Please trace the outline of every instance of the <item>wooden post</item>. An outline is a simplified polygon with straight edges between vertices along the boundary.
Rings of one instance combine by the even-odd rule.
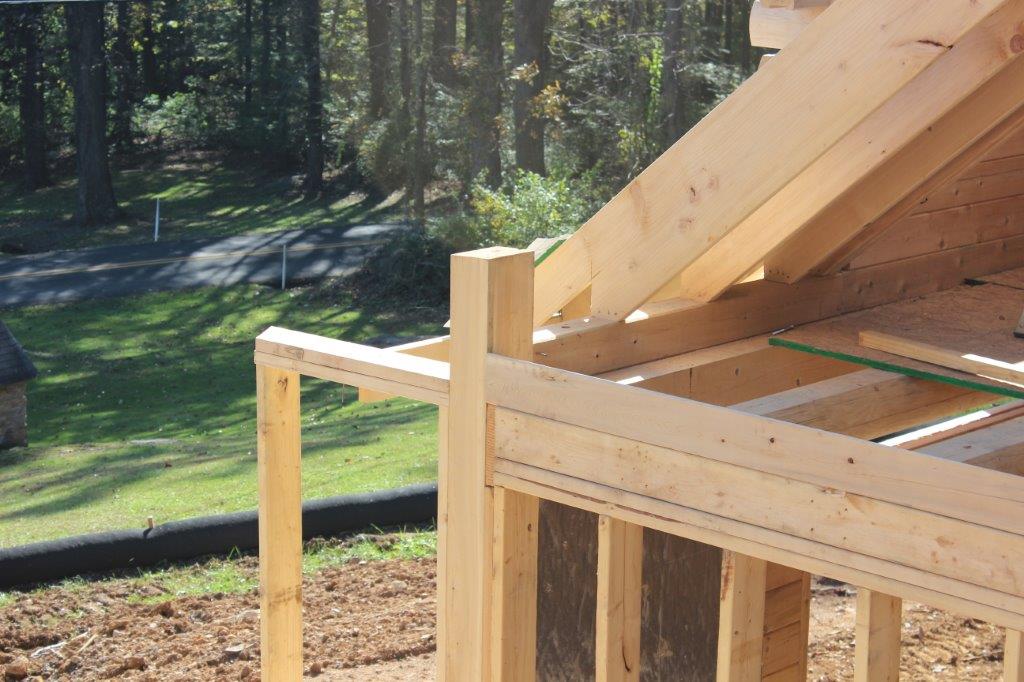
[[[596,682],[638,682],[640,678],[640,654],[643,542],[643,527],[601,515],[598,520],[598,546],[596,648]]]
[[[764,612],[764,639],[762,669],[762,680],[803,680],[807,679],[810,612],[810,575],[804,571],[768,562],[766,576],[766,590]]]
[[[900,644],[902,620],[902,599],[895,597],[858,587],[856,612],[854,682],[893,682],[899,679],[900,655]]]
[[[441,681],[530,680],[535,672],[531,658],[536,647],[536,595],[537,499],[503,490],[496,510],[486,459],[488,427],[484,390],[485,354],[492,352],[521,359],[532,359],[533,253],[505,248],[491,248],[452,256],[450,377],[447,443],[441,446],[439,472],[439,554],[442,567],[438,576],[440,626],[444,628],[438,639],[438,674]]]
[[[302,651],[301,562],[302,558],[300,403],[300,379],[298,373],[257,365],[257,442],[259,498],[259,547],[261,646],[261,677],[264,682],[298,682],[303,673]]]
[[[1024,638],[1020,631],[1007,629],[1006,634],[1004,653],[1004,674],[1003,676],[1004,682],[1024,682]]]
[[[726,550],[723,555],[717,682],[761,682],[764,633],[765,592],[767,563],[763,560]]]

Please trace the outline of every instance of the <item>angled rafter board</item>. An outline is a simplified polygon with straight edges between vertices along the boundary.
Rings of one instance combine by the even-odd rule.
[[[851,0],[840,0],[828,9],[766,67],[753,76],[606,205],[537,269],[535,323],[541,323],[590,283],[593,312],[621,319],[717,242],[931,64],[950,53],[949,48],[1007,2],[992,0],[972,2],[901,0],[866,4]],[[822,78],[832,69],[843,77]],[[745,262],[734,280],[751,268]]]
[[[872,4],[841,0],[820,15],[802,35],[736,91],[626,187],[538,268],[535,322],[539,323],[591,283],[593,312],[622,319],[679,272],[712,247],[872,113],[936,61],[953,54],[946,46],[958,43],[993,11],[1011,3],[994,1],[973,3],[943,2],[941,12],[930,2],[907,0]],[[732,280],[738,279],[756,263],[745,261]],[[821,79],[830,69],[842,73],[842,77]],[[726,260],[727,268],[745,259]],[[993,44],[992,53],[1008,51]]]
[[[1024,291],[1010,287],[986,284],[976,286],[966,285],[915,299],[895,303],[794,328],[772,337],[772,344],[917,377],[945,382],[971,389],[1016,398],[1024,398],[1024,389],[1007,383],[863,347],[858,340],[859,332],[870,330],[1014,364],[1024,361],[1024,341],[1013,337],[1012,332],[1024,306]]]
[[[948,159],[977,144],[979,139],[1021,104],[1014,94],[1024,83],[1024,61],[1006,47],[1014,35],[1015,26],[1024,16],[1024,2],[1014,2],[1000,9],[878,109],[736,227],[730,235],[714,245],[682,272],[682,297],[708,301],[734,282],[743,270],[751,267],[791,238],[807,231],[811,245],[788,258],[792,262],[797,254],[807,261],[794,273],[788,272],[794,265],[781,258],[768,259],[766,270],[774,279],[784,272],[784,282],[797,280],[821,255],[821,245],[813,240],[854,231],[947,163]]]
[[[841,195],[804,220],[791,238],[777,246],[766,262],[767,275],[785,282],[795,282],[827,258],[834,258],[866,228],[872,233],[882,230],[877,223],[885,225],[914,210],[941,185],[957,177],[1020,125],[1020,117],[1011,114],[1020,108],[1021,98],[1017,93],[1024,79],[1024,67],[1019,59],[1013,59],[1008,67],[987,82],[977,82],[975,92],[948,112],[900,150],[885,150],[877,172],[866,175],[841,189]],[[886,104],[897,113],[896,105],[913,106],[915,101],[898,102],[896,97]],[[986,50],[978,47],[982,59]],[[911,93],[908,87],[901,95]],[[929,73],[918,79],[924,81]]]

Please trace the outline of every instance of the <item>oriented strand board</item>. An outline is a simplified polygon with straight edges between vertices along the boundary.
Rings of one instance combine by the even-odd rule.
[[[859,344],[858,335],[861,330],[872,330],[1009,363],[1024,363],[1024,341],[1011,334],[1024,307],[1024,290],[993,284],[965,285],[919,298],[886,305],[797,327],[772,337],[770,343],[923,378],[941,381],[1011,397],[1024,397],[1024,389],[1001,382],[863,347]]]

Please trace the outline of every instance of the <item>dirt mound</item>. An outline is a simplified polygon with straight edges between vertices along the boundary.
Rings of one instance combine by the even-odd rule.
[[[0,666],[7,666],[13,680],[23,673],[30,679],[77,680],[255,680],[259,679],[258,600],[254,593],[169,599],[158,583],[141,587],[127,581],[112,581],[52,589],[23,596],[0,610]],[[323,570],[305,581],[305,656],[307,677],[355,682],[433,680],[434,661],[435,565],[432,560],[353,562]],[[1000,680],[1004,631],[988,624],[908,603],[903,612],[902,671],[907,680]],[[837,682],[852,679],[854,636],[855,594],[852,588],[819,580],[813,591],[809,678],[814,682]],[[242,559],[246,570],[255,570],[254,559]]]
[[[141,592],[119,581],[78,588],[52,589],[24,596],[0,611],[0,665],[16,667],[28,660],[28,675],[57,680],[98,680],[114,678],[130,680],[257,680],[259,676],[259,628],[258,597],[252,593],[240,595],[216,594],[154,602],[167,597],[156,587]],[[304,583],[305,625],[304,645],[307,668],[310,672],[348,668],[417,655],[434,650],[435,570],[433,561],[394,561],[390,562],[354,562],[324,570]]]

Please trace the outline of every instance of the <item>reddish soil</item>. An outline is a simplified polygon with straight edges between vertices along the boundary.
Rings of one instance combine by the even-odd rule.
[[[124,581],[109,581],[71,589],[55,588],[22,597],[0,610],[0,664],[13,680],[26,662],[28,679],[65,680],[257,680],[259,666],[257,597],[253,594],[186,597],[155,604],[129,603],[129,597],[161,597],[159,584],[141,588]],[[433,678],[435,570],[433,561],[354,562],[325,570],[305,582],[305,655],[308,676],[325,680],[419,682]],[[1000,680],[1003,631],[981,622],[906,603],[904,610],[902,665],[905,680]],[[837,682],[852,678],[855,596],[849,587],[817,583],[813,600],[809,679],[815,682]]]

